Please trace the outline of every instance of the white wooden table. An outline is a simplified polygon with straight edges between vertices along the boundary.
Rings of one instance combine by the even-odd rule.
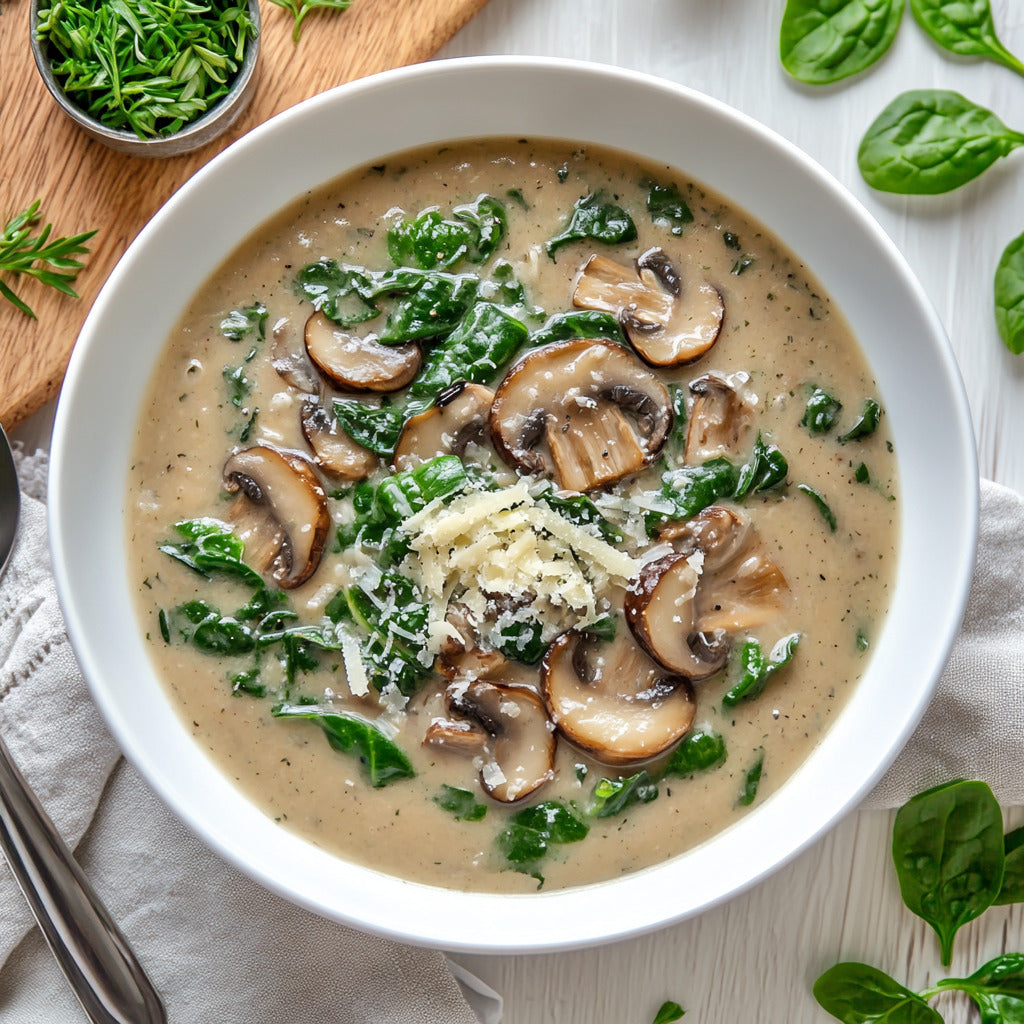
[[[889,55],[869,73],[839,86],[812,90],[790,81],[777,61],[778,25],[785,0],[493,0],[440,56],[522,53],[589,59],[649,72],[693,87],[739,108],[797,144],[852,190],[893,238],[922,282],[949,333],[965,380],[975,424],[982,475],[1024,491],[1024,362],[1005,351],[996,332],[991,309],[992,275],[1005,243],[1024,230],[1024,153],[1002,161],[974,184],[947,197],[910,199],[873,194],[859,178],[854,157],[862,132],[882,107],[905,88],[950,87],[997,112],[1012,128],[1024,129],[1024,80],[994,64],[960,61],[935,49],[908,15]],[[687,1008],[687,1020],[706,1024],[811,1024],[831,1019],[815,1004],[809,989],[820,971],[840,959],[859,959],[875,964],[916,990],[947,973],[940,968],[937,945],[929,929],[902,907],[889,859],[889,812],[854,812],[824,839],[754,889],[700,917],[643,937],[595,949],[558,954],[515,957],[458,956],[466,966],[505,995],[505,1024],[648,1024],[661,1001],[671,997]],[[959,934],[952,973],[966,974],[1002,950],[1024,951],[1024,911],[994,908]],[[1000,36],[1011,51],[1024,56],[1024,5],[1018,0],[991,0]],[[976,1020],[966,999],[945,996],[934,1004],[951,1024]],[[52,410],[48,408],[19,428],[15,437],[46,444]]]

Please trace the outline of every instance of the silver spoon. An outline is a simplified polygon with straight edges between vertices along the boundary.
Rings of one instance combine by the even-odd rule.
[[[45,937],[91,1024],[166,1024],[166,1015],[160,999],[121,933],[19,771],[0,736],[0,848]],[[13,455],[5,433],[0,426],[0,576],[13,550],[20,510],[20,493]]]

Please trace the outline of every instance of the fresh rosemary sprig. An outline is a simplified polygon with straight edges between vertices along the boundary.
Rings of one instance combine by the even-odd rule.
[[[302,23],[308,13],[316,9],[330,9],[342,11],[349,7],[353,0],[271,0],[277,5],[291,12],[295,20],[292,34],[293,42],[297,44],[300,37]]]
[[[189,0],[44,0],[38,15],[37,39],[45,45],[53,72],[70,101],[108,128],[131,130],[141,138],[171,134],[206,112],[227,94],[240,67],[248,41],[255,38],[258,30],[250,17],[247,0],[210,0],[206,4]]]
[[[78,297],[71,284],[84,264],[76,258],[89,252],[84,243],[94,236],[95,230],[69,237],[50,238],[52,227],[48,222],[36,236],[32,237],[32,229],[40,218],[38,198],[24,211],[9,221],[0,235],[0,271],[31,276],[67,295]],[[0,295],[30,317],[35,318],[35,312],[0,278]]]

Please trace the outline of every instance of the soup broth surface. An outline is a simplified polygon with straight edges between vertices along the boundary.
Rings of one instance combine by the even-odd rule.
[[[589,145],[492,138],[405,153],[356,171],[299,200],[247,239],[194,298],[160,355],[138,426],[127,499],[130,561],[140,620],[157,670],[188,730],[229,777],[271,818],[338,856],[408,879],[467,890],[527,892],[592,883],[658,863],[703,841],[770,797],[817,745],[866,667],[891,597],[898,533],[896,462],[877,386],[844,317],[797,258],[741,210],[678,171]],[[305,354],[306,325],[318,310],[330,332],[357,339],[396,330],[430,274],[449,276],[447,298],[418,312],[472,325],[484,302],[522,325],[519,344],[496,367],[479,358],[454,374],[499,392],[510,367],[552,345],[584,348],[601,331],[657,335],[632,289],[641,281],[665,308],[678,301],[696,323],[724,309],[717,341],[694,361],[652,369],[625,336],[593,344],[616,347],[671,397],[667,439],[623,478],[589,488],[569,486],[551,453],[561,441],[550,419],[516,420],[522,449],[540,456],[524,468],[496,449],[490,426],[452,441],[466,477],[457,487],[361,534],[376,488],[396,473],[389,458],[359,454],[372,469],[367,481],[340,478],[318,465],[301,423],[316,404],[336,437],[335,404],[424,411],[451,400],[452,391],[416,396],[417,381],[391,391],[353,391],[328,383]],[[687,646],[707,661],[728,649],[724,667],[688,684],[646,652],[637,655],[658,684],[625,700],[625,709],[657,708],[681,690],[692,693],[693,723],[663,751],[617,756],[560,726],[539,691],[560,636],[571,629],[585,634],[562,666],[600,675],[609,641],[637,645],[623,606],[643,605],[666,562],[703,587],[710,557],[692,543],[679,497],[706,463],[721,472],[709,505],[735,515],[770,579],[735,583],[743,568],[727,570],[738,623],[723,629],[713,600],[697,621],[686,606],[652,626],[654,648]],[[225,464],[258,446],[302,460],[325,496],[330,523],[316,569],[299,585],[280,587],[274,569],[300,560],[310,524],[291,524],[286,549],[262,517],[271,495],[244,482],[229,494]],[[553,768],[532,792],[504,765],[507,803],[487,793],[503,785],[495,746],[536,715],[549,718],[531,750],[554,738]],[[580,280],[617,265],[624,305],[589,321],[569,321]],[[198,523],[242,539],[251,575],[195,560],[203,538],[180,523]],[[723,384],[740,412],[702,448],[694,428],[707,378]],[[373,786],[364,746],[367,725],[407,758],[407,774]],[[344,269],[358,268],[372,284],[403,266],[416,272],[416,290],[359,293]],[[643,436],[652,408],[627,388],[610,429]],[[480,679],[508,686],[488,717],[466,695]],[[589,425],[603,422],[608,389],[582,392],[576,404]],[[670,760],[694,736],[718,752],[709,766]],[[451,334],[403,342],[419,350],[421,377]],[[730,698],[747,670],[768,666],[745,696]],[[445,304],[460,287],[472,294],[460,317]],[[633,576],[609,568],[609,548],[636,568]],[[522,813],[539,805],[552,811],[544,827]],[[355,734],[325,734],[335,720],[357,723]],[[374,616],[384,616],[385,638],[370,642]],[[586,489],[590,512],[564,503]],[[556,378],[554,403],[575,385]],[[293,719],[273,715],[281,703],[297,710]],[[549,245],[570,228],[582,237]],[[536,574],[565,571],[552,584]]]

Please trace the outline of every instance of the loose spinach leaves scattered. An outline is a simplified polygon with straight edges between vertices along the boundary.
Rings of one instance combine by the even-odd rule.
[[[889,48],[899,27],[906,0],[787,0],[781,24],[779,48],[781,62],[789,74],[798,80],[810,84],[825,84],[835,82],[864,70],[876,62]]]
[[[693,214],[674,182],[664,186],[650,179],[640,183],[647,188],[646,208],[653,222],[666,224],[673,235],[680,236],[686,225],[694,220]]]
[[[476,264],[482,264],[494,254],[505,234],[507,220],[504,205],[492,196],[482,194],[475,202],[452,208],[453,219],[445,219],[438,210],[425,211],[411,221],[402,221],[388,232],[388,252],[396,265],[412,265],[428,270],[438,267],[451,267],[463,260]]]
[[[953,91],[932,89],[906,91],[889,104],[869,127],[858,148],[858,164],[865,181],[876,190],[904,194],[938,194],[958,188],[980,175],[996,161],[1024,144],[1024,134],[1007,128],[996,115]]]
[[[184,539],[180,542],[159,544],[160,551],[203,576],[209,577],[216,573],[235,578],[254,587],[263,588],[263,580],[260,574],[243,561],[244,545],[227,524],[212,518],[204,517],[175,523],[173,528]]]
[[[982,57],[1002,64],[1019,74],[1024,76],[1024,64],[1008,50],[997,37],[989,0],[910,0],[911,10],[916,21],[932,40],[945,49],[958,55]]]
[[[652,1024],[672,1024],[682,1018],[686,1014],[683,1009],[676,1001],[666,1000],[660,1007],[652,1021]]]
[[[282,702],[273,707],[273,717],[313,721],[321,727],[331,747],[339,752],[357,755],[372,786],[378,788],[398,780],[416,776],[413,767],[405,753],[373,723],[350,712],[313,705]]]
[[[554,314],[539,328],[529,335],[529,347],[533,348],[559,341],[578,338],[601,339],[612,341],[626,345],[626,340],[617,318],[611,314],[599,311],[586,310],[575,312]]]
[[[994,280],[994,301],[996,325],[1002,340],[1011,353],[1018,354],[1024,351],[1024,233],[1008,244],[1002,254],[997,267]]]
[[[221,321],[220,328],[223,335],[233,341],[240,341],[255,331],[259,341],[264,339],[268,312],[266,307],[261,301],[256,301],[250,305],[231,310]]]
[[[565,229],[546,243],[546,251],[553,259],[557,250],[566,244],[587,238],[606,244],[616,244],[632,241],[637,235],[635,224],[627,211],[617,204],[605,199],[601,193],[592,193],[577,200]]]
[[[615,816],[637,803],[647,803],[657,798],[659,792],[657,784],[645,768],[628,777],[612,779],[603,777],[595,786],[588,810],[592,816],[599,819]]]
[[[892,853],[902,896],[908,908],[932,925],[939,939],[943,966],[951,963],[954,937],[958,929],[993,904],[1001,890],[1005,860],[1001,811],[989,787],[981,782],[959,780],[930,789],[913,798],[898,811],[894,824]]]
[[[859,962],[842,962],[831,967],[818,978],[813,987],[813,994],[823,1008],[845,1024],[942,1024],[942,1017],[926,1003],[925,998],[902,986],[881,970]]]
[[[537,879],[540,888],[545,878],[540,872],[540,864],[552,845],[573,843],[584,840],[589,832],[589,826],[578,812],[562,801],[549,800],[525,808],[511,815],[497,839],[498,849],[512,867]]]

